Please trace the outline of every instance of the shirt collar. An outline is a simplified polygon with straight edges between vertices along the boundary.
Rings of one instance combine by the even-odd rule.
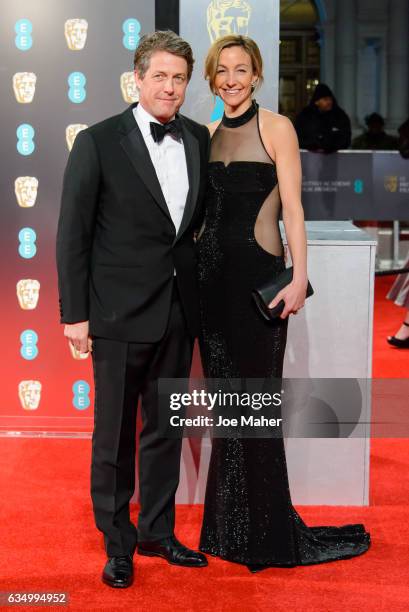
[[[137,120],[143,136],[145,137],[151,134],[150,125],[151,122],[157,123],[161,124],[161,122],[153,116],[142,106],[140,101],[133,110],[134,115],[136,120]],[[174,116],[170,121],[175,118]]]

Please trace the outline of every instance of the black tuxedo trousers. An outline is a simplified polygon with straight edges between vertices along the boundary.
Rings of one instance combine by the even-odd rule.
[[[175,521],[175,495],[179,482],[181,439],[164,439],[158,433],[158,419],[157,382],[159,378],[188,378],[190,370],[193,340],[188,332],[177,289],[174,288],[166,331],[161,341],[153,343],[140,343],[117,341],[96,337],[93,341],[93,357],[95,388],[95,422],[93,436],[91,476],[91,491],[96,525],[104,534],[105,546],[108,556],[118,556],[133,553],[137,541],[158,540],[173,534]],[[139,438],[139,486],[141,510],[139,514],[137,531],[130,519],[129,503],[135,489],[136,416],[139,396],[141,401],[143,427]]]

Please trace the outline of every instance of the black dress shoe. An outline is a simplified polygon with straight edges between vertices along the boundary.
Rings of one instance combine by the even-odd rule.
[[[163,558],[171,564],[188,567],[204,567],[208,565],[205,555],[190,549],[182,545],[173,535],[164,539],[157,541],[138,542],[137,551],[138,549],[138,554],[146,556],[158,556]]]
[[[116,556],[109,558],[104,568],[102,576],[102,581],[106,584],[114,588],[125,588],[131,586],[133,582],[134,571],[133,570],[133,563],[131,555],[127,555],[125,556]]]

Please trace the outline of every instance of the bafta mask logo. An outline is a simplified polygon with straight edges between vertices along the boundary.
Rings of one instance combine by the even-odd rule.
[[[83,353],[79,352],[69,341],[68,345],[69,344],[71,355],[75,360],[84,360],[88,358],[90,353],[89,352],[85,353]]]
[[[19,206],[23,208],[28,208],[34,206],[36,201],[38,190],[38,185],[39,183],[37,177],[24,176],[15,178],[15,193],[17,200]]]
[[[13,75],[13,88],[15,96],[17,102],[22,104],[31,103],[34,97],[37,78],[35,74],[31,72],[18,72]]]
[[[250,4],[245,0],[212,0],[207,9],[207,26],[211,44],[221,37],[230,34],[237,34],[248,35],[248,28],[252,10]]]
[[[136,85],[134,73],[132,72],[125,72],[121,74],[120,81],[121,90],[123,98],[125,102],[130,103],[137,102],[139,99],[139,92]]]
[[[69,19],[65,22],[64,27],[64,31],[67,44],[70,50],[76,51],[84,49],[86,43],[87,37],[88,23],[85,19],[77,18]]]
[[[29,411],[38,409],[40,403],[42,386],[40,382],[35,380],[24,380],[19,383],[18,389],[18,393],[21,405],[23,409]]]
[[[33,279],[22,279],[17,282],[16,288],[17,290],[17,296],[20,307],[24,310],[33,310],[37,307],[39,298],[40,286],[40,281]]]
[[[66,140],[67,146],[69,151],[71,151],[73,145],[76,137],[79,132],[89,127],[85,124],[71,124],[66,127]]]
[[[398,177],[396,176],[385,176],[384,180],[384,184],[385,190],[391,193],[395,193],[397,191],[398,185]]]

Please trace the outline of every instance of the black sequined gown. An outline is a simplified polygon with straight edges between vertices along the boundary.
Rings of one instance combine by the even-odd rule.
[[[258,108],[255,102],[241,117],[230,119],[224,116],[212,138],[205,226],[198,238],[199,275],[202,325],[200,344],[204,375],[209,378],[270,377],[281,378],[287,331],[287,320],[278,319],[274,324],[264,321],[252,304],[251,289],[270,272],[272,277],[284,269],[283,249],[278,222],[281,207],[275,165],[264,148],[259,131]],[[214,438],[207,484],[200,550],[257,569],[267,566],[291,566],[313,564],[356,556],[369,548],[369,535],[361,524],[346,525],[341,527],[307,527],[292,505],[289,487],[283,438]]]

